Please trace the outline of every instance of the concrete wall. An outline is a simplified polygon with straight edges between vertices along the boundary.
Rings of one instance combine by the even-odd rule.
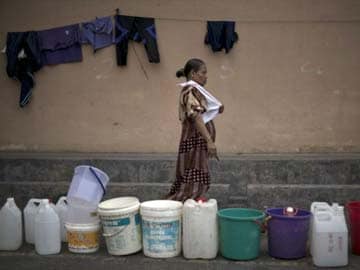
[[[247,207],[261,209],[269,207],[281,207],[292,205],[301,208],[309,209],[312,202],[316,201],[331,202],[337,202],[343,205],[349,201],[360,200],[360,153],[325,153],[323,154],[259,154],[223,155],[220,162],[210,160],[211,186],[207,196],[216,199],[220,208],[235,207]],[[93,166],[106,172],[110,179],[104,200],[121,196],[135,196],[141,201],[160,199],[166,196],[175,177],[176,163],[176,156],[172,154],[106,153],[10,153],[0,152],[0,205],[3,205],[8,197],[14,197],[18,206],[23,209],[30,198],[49,198],[53,201],[57,201],[59,196],[67,193],[76,166],[86,164]]]
[[[87,0],[60,1],[54,0],[1,0],[0,5],[0,47],[5,44],[7,31],[38,30],[80,22],[99,16],[112,15],[116,7],[120,7],[122,14],[157,17],[156,24],[161,64],[149,64],[141,44],[130,43],[127,67],[116,67],[114,46],[101,50],[94,55],[90,47],[83,46],[83,62],[46,67],[36,74],[36,87],[30,104],[24,109],[18,108],[19,84],[7,77],[5,70],[6,60],[3,55],[0,59],[0,151],[70,151],[93,152],[176,152],[180,133],[180,127],[177,117],[178,80],[173,76],[189,57],[200,57],[207,62],[209,74],[208,87],[225,105],[225,113],[216,120],[219,151],[229,153],[254,152],[360,152],[360,49],[360,0],[225,0],[221,1],[201,0],[137,0],[132,1],[110,0],[105,1]],[[203,42],[206,29],[205,19],[232,19],[237,21],[236,27],[240,40],[229,54],[212,52]]]

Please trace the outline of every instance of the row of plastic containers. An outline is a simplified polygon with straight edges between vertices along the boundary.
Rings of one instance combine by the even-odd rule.
[[[56,205],[50,203],[48,199],[30,199],[24,209],[24,227],[23,224],[22,213],[16,204],[14,198],[9,198],[1,209],[0,216],[0,250],[16,250],[22,245],[23,239],[23,227],[24,229],[25,241],[30,244],[34,244],[36,251],[40,254],[50,254],[60,252],[61,245],[61,241],[66,242],[67,240],[67,233],[64,225],[66,213],[68,209],[66,201],[66,197],[61,197]]]
[[[140,203],[136,197],[120,197],[101,202],[104,195],[109,178],[106,173],[94,167],[85,165],[76,167],[66,198],[61,198],[57,204],[61,211],[47,200],[31,199],[24,210],[25,224],[25,238],[27,242],[35,244],[36,251],[40,254],[55,254],[60,252],[60,239],[68,242],[69,251],[79,253],[88,253],[97,251],[99,247],[99,238],[101,234],[105,239],[108,252],[113,255],[126,255],[142,250],[147,257],[165,258],[179,255],[182,248],[184,257],[191,259],[199,258],[210,259],[217,257],[218,248],[224,257],[236,260],[250,260],[259,257],[261,231],[268,233],[268,252],[272,257],[284,259],[294,259],[306,256],[306,245],[310,234],[311,252],[316,266],[342,266],[348,264],[348,234],[343,207],[336,204],[330,206],[326,203],[316,202],[312,204],[310,211],[293,208],[269,208],[265,212],[254,209],[238,208],[222,209],[218,211],[216,200],[212,199],[206,202],[189,200],[183,204],[175,201],[159,200]],[[22,242],[21,212],[16,206],[11,197],[0,211],[0,249],[16,249]],[[352,241],[352,252],[360,255],[360,202],[352,202],[347,205]]]
[[[46,199],[38,199],[34,198],[29,200],[24,210],[25,241],[31,244],[35,244],[36,251],[40,254],[55,254],[60,252],[61,244],[61,240],[66,242],[68,237],[75,244],[79,236],[77,232],[80,230],[85,231],[97,231],[100,229],[99,218],[97,214],[97,207],[105,193],[109,178],[107,174],[97,168],[85,165],[75,167],[73,178],[66,197],[61,197],[55,206]],[[16,206],[13,198],[9,198],[3,208],[1,213],[0,240],[0,250],[15,250],[22,244],[22,225],[21,212]],[[97,233],[93,233],[91,238],[86,241],[96,242],[93,246],[93,251],[98,250],[98,238]],[[69,250],[78,251],[69,244]]]
[[[175,201],[159,200],[140,203],[136,197],[121,197],[101,202],[98,206],[97,212],[101,220],[102,230],[99,222],[73,226],[65,226],[66,230],[69,250],[78,253],[89,253],[98,251],[100,234],[104,236],[109,255],[127,255],[143,250],[145,256],[157,258],[165,258],[177,256],[183,251],[184,257],[190,259],[212,259],[216,257],[219,249],[224,257],[235,260],[251,260],[259,257],[261,232],[268,231],[268,252],[272,257],[284,259],[295,259],[305,257],[308,238],[310,237],[310,251],[315,265],[322,267],[344,266],[348,264],[348,233],[343,207],[337,204],[329,205],[323,202],[313,202],[310,211],[293,208],[270,208],[263,212],[255,209],[233,208],[218,210],[216,200],[212,199],[206,202],[188,200],[183,204]],[[61,216],[58,209],[46,199],[41,200],[32,225],[26,217],[30,206],[35,202],[31,199],[24,211],[25,219],[25,237],[27,242],[35,244],[36,251],[40,254],[55,254],[61,251]],[[0,250],[16,250],[22,243],[22,231],[21,212],[16,206],[13,198],[9,198],[0,211]],[[350,224],[351,225],[353,253],[360,255],[359,245],[360,202],[353,202],[348,204]],[[64,199],[60,199],[57,206],[61,206]],[[63,235],[62,240],[67,240]]]
[[[259,257],[260,237],[260,232],[267,232],[268,248],[269,255],[275,258],[284,259],[298,259],[306,256],[308,240],[310,243],[310,252],[315,265],[321,267],[335,267],[346,266],[348,263],[348,248],[349,244],[348,231],[346,220],[348,220],[350,228],[352,248],[352,252],[357,255],[360,255],[360,201],[354,201],[347,204],[348,219],[345,218],[344,207],[336,203],[330,205],[325,202],[312,202],[310,211],[306,210],[289,207],[281,208],[269,208],[264,212],[253,209],[231,208],[233,209],[223,209],[218,212],[219,222],[220,246],[220,252],[224,257],[237,260],[250,260]]]

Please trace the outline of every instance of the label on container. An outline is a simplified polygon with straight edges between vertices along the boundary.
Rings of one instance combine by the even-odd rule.
[[[126,218],[114,219],[102,220],[102,222],[103,226],[108,227],[116,227],[128,225],[130,224],[130,218],[128,217]]]
[[[142,221],[144,249],[148,250],[150,252],[155,253],[172,252],[176,252],[178,248],[180,239],[179,240],[180,234],[179,236],[180,230],[180,225],[179,220],[168,222],[157,222],[147,221],[143,219]]]
[[[342,236],[342,235],[330,233],[328,233],[328,253],[330,253],[338,251],[343,251],[343,245],[344,240]]]
[[[140,216],[138,212],[137,214],[125,217],[102,217],[102,223],[104,232],[106,236],[105,238],[107,247],[110,253],[115,253],[126,254],[138,251],[141,247],[141,239]]]
[[[83,250],[97,248],[99,245],[99,235],[98,231],[92,232],[71,231],[67,231],[68,247],[74,249],[78,249]]]

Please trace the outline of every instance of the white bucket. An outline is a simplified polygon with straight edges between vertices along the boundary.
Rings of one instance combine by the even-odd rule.
[[[143,202],[140,207],[140,211],[142,219],[143,245],[144,255],[155,258],[167,258],[177,256],[181,253],[181,226],[182,204],[181,202],[166,200],[156,200],[152,201]]]
[[[79,224],[65,223],[65,225],[67,232],[68,247],[69,251],[76,253],[89,253],[96,252],[99,248],[99,235],[100,225],[99,223],[87,224]]]
[[[105,193],[106,186],[109,180],[108,175],[102,171],[92,166],[83,165],[76,167],[69,190],[67,194],[68,201],[71,201],[71,198],[77,198],[89,203],[96,205],[100,202],[102,198]]]
[[[135,197],[120,197],[105,201],[99,204],[98,209],[98,213],[100,217],[103,228],[103,235],[105,239],[108,252],[112,255],[125,255],[137,252],[142,249],[141,238],[140,216],[139,213],[140,201]]]

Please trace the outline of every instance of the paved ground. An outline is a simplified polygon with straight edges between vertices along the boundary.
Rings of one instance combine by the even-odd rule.
[[[272,258],[266,254],[266,240],[264,235],[262,241],[262,245],[260,255],[256,260],[248,261],[234,261],[228,260],[220,256],[213,260],[187,260],[181,256],[167,259],[156,259],[145,257],[141,252],[133,255],[125,256],[112,256],[108,254],[104,245],[101,246],[100,250],[96,253],[86,255],[82,255],[70,253],[64,244],[61,254],[55,255],[41,256],[36,254],[32,245],[25,245],[19,250],[15,252],[0,252],[0,270],[22,270],[35,269],[39,270],[43,269],[50,270],[60,269],[73,270],[98,270],[103,269],[110,270],[114,269],[119,270],[146,270],[165,270],[174,269],[199,270],[203,269],[210,270],[226,270],[239,269],[244,270],[261,269],[282,269],[286,270],[299,269],[305,270],[310,269],[320,269],[312,265],[312,260],[310,256],[297,260],[281,260]],[[349,257],[349,264],[347,267],[337,268],[335,269],[352,269],[350,270],[360,269],[360,256],[351,255]]]

